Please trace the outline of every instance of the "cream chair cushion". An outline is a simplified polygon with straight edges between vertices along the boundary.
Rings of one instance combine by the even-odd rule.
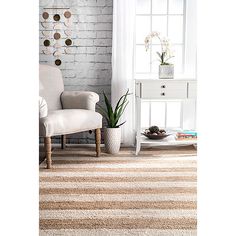
[[[76,108],[91,110],[95,111],[95,107],[97,102],[99,101],[99,97],[96,93],[88,91],[64,91],[61,96],[61,100],[63,109],[78,109]]]
[[[98,113],[94,111],[90,110],[80,109],[63,109],[65,110],[61,110],[49,111],[48,116],[40,119],[39,128],[40,137],[41,136],[46,137],[50,137],[52,136],[69,134],[86,131],[95,129],[100,128],[102,128],[102,116]]]

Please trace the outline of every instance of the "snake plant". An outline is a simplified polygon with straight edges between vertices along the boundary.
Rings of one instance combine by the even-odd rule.
[[[99,112],[101,113],[106,120],[107,122],[107,127],[110,128],[118,128],[126,122],[126,121],[123,122],[118,124],[119,121],[127,106],[129,102],[127,98],[128,95],[130,95],[128,89],[127,92],[122,96],[120,98],[117,103],[115,107],[115,109],[113,109],[111,104],[109,100],[104,92],[103,93],[105,103],[105,107],[104,109],[101,105],[97,104]]]

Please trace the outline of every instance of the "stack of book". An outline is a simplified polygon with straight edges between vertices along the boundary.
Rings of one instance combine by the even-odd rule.
[[[176,140],[193,140],[197,139],[197,132],[195,131],[184,130],[186,131],[177,132],[176,135]]]

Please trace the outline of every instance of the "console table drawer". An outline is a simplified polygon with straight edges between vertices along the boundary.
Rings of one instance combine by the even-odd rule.
[[[187,82],[183,81],[154,81],[150,82],[149,81],[141,83],[140,84],[140,97],[144,99],[186,99],[187,97]]]

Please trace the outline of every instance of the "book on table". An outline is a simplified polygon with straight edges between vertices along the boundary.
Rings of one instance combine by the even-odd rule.
[[[183,130],[185,131],[180,131],[176,133],[176,140],[193,140],[197,139],[197,133],[196,131],[188,130]]]

